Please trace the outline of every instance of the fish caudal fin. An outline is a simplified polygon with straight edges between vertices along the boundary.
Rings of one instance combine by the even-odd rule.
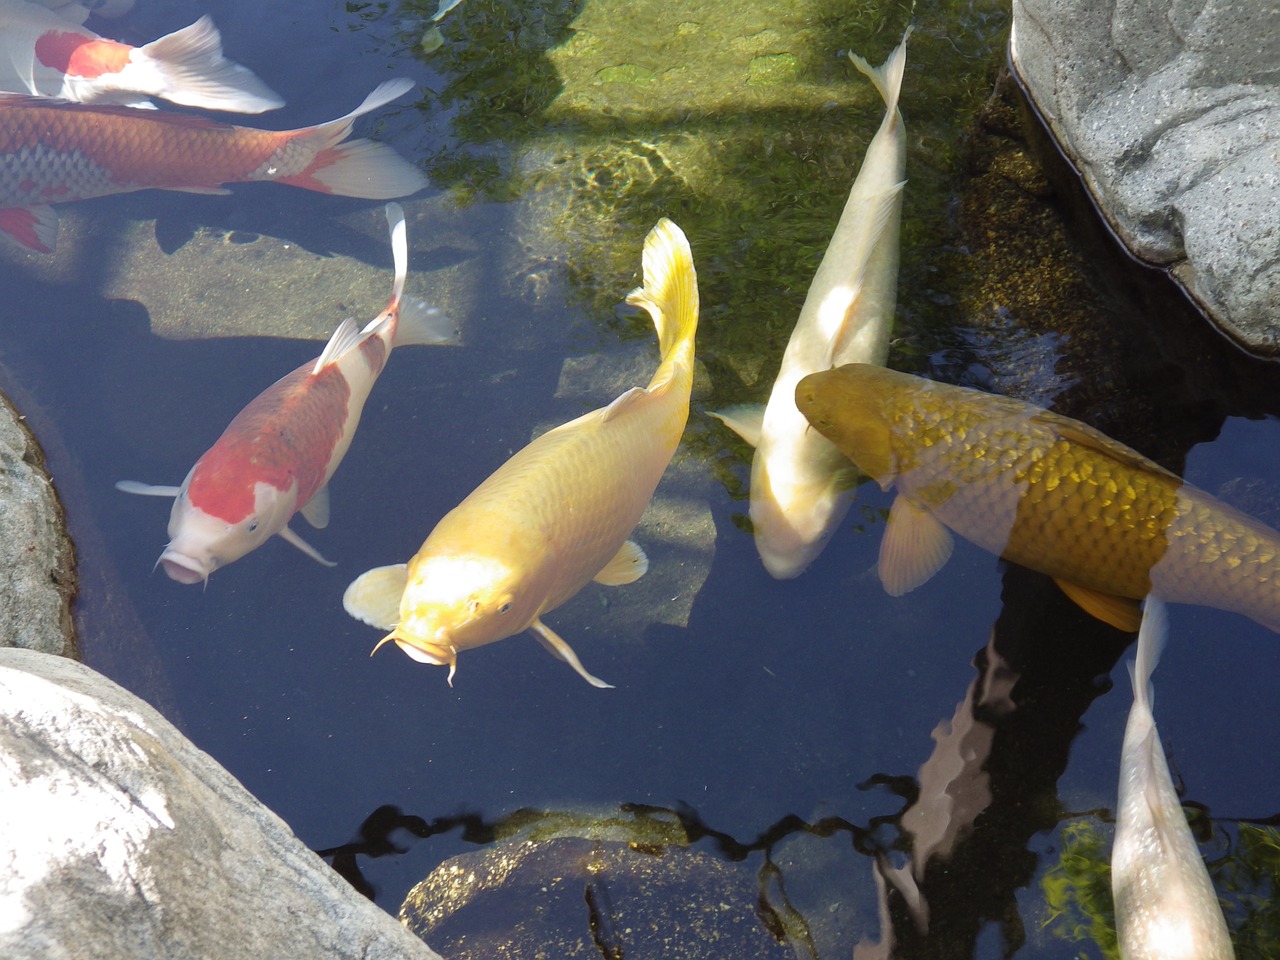
[[[1166,607],[1163,601],[1154,595],[1149,595],[1145,600],[1141,624],[1138,636],[1135,661],[1131,661],[1129,665],[1136,706],[1150,710],[1153,699],[1151,676],[1159,660],[1166,642],[1168,632]]]
[[[362,139],[342,142],[350,133],[355,120],[402,95],[412,87],[412,81],[401,78],[382,83],[352,112],[335,120],[288,133],[291,140],[315,151],[313,160],[302,172],[278,179],[279,182],[318,192],[369,199],[388,199],[410,195],[426,186],[426,179],[419,170],[386,145]]]
[[[393,257],[394,277],[392,297],[386,311],[366,325],[361,334],[370,334],[395,318],[393,347],[407,344],[430,345],[456,345],[461,343],[452,321],[441,311],[423,300],[403,301],[403,292],[407,278],[409,259],[406,222],[402,207],[395,203],[387,203],[386,212]]]
[[[696,275],[687,238],[673,221],[663,217],[652,229],[645,240],[642,257],[644,285],[627,296],[627,303],[642,307],[650,314],[657,330],[661,358],[665,362],[680,345],[691,342],[696,330],[699,308],[699,298]]]
[[[455,326],[449,316],[442,311],[423,300],[410,300],[401,304],[395,340],[396,347],[407,344],[428,345],[461,345],[461,339]]]
[[[873,67],[863,58],[851,52],[848,55],[855,67],[873,83],[886,105],[886,112],[891,118],[897,109],[900,92],[905,68],[907,43],[913,28],[908,26],[899,45],[880,67]]]
[[[280,107],[284,102],[250,70],[225,58],[222,51],[220,33],[207,15],[190,25],[134,50],[128,62],[119,73],[118,84],[186,106],[244,113],[259,113]]]

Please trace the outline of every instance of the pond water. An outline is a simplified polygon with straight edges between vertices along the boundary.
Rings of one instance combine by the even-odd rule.
[[[333,523],[323,532],[293,525],[338,566],[326,570],[277,538],[193,589],[151,569],[164,543],[168,503],[116,493],[117,479],[176,484],[249,398],[311,356],[345,314],[369,319],[384,306],[392,280],[381,205],[256,184],[219,198],[148,192],[66,206],[56,256],[2,255],[5,384],[43,442],[79,548],[83,588],[77,611],[83,659],[150,700],[319,851],[354,842],[366,817],[388,804],[423,822],[393,835],[403,853],[354,858],[380,905],[392,912],[437,864],[509,830],[514,811],[542,811],[583,822],[657,807],[715,856],[742,861],[803,956],[837,957],[880,934],[874,864],[914,865],[931,914],[928,935],[890,898],[900,956],[1102,957],[1094,940],[1068,940],[1107,849],[1123,726],[1131,701],[1123,636],[1080,613],[1049,582],[963,544],[936,578],[903,599],[886,596],[873,573],[888,497],[869,484],[826,552],[796,581],[772,581],[743,526],[749,453],[705,412],[765,395],[795,315],[882,109],[869,85],[837,54],[851,48],[880,63],[912,17],[905,4],[798,3],[461,0],[423,48],[435,3],[140,0],[131,16],[95,28],[137,43],[212,13],[230,57],[250,66],[287,101],[283,110],[244,122],[283,129],[339,116],[387,77],[411,76],[419,89],[358,127],[425,167],[433,187],[408,201],[412,293],[438,302],[459,325],[463,346],[398,350],[375,388],[354,445],[332,483]],[[1002,61],[1003,3],[918,3],[903,104],[910,136],[896,367],[1030,398],[1091,422],[1275,525],[1280,521],[1280,380],[1125,273],[1094,272],[1108,248],[1063,242],[1046,253],[997,216],[974,225],[976,168],[999,171],[968,134]],[[702,290],[699,385],[685,441],[638,536],[652,572],[627,588],[590,587],[547,620],[615,690],[593,690],[526,635],[462,654],[455,683],[391,649],[368,655],[379,634],[343,614],[341,592],[364,569],[409,558],[438,518],[534,434],[648,380],[656,355],[648,321],[616,307],[635,282],[645,231],[665,213],[689,234]],[[1176,606],[1166,656],[1155,676],[1157,718],[1189,805],[1207,811],[1222,892],[1270,905],[1270,874],[1240,856],[1238,821],[1277,815],[1275,694],[1280,648],[1273,633],[1232,613]],[[1053,287],[1037,297],[1012,280],[1030,274]],[[1059,265],[1084,267],[1082,278],[1057,279]]]

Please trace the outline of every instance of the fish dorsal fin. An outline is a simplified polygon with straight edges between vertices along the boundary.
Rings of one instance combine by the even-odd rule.
[[[641,547],[633,541],[627,540],[614,557],[593,578],[595,582],[605,585],[614,586],[632,583],[641,578],[648,571],[648,560]]]
[[[329,567],[337,566],[335,562],[328,561],[318,551],[299,536],[286,525],[277,533],[280,537],[320,564]]]
[[[299,509],[303,516],[313,528],[322,529],[328,526],[330,519],[330,500],[329,489],[326,483],[307,503]]]
[[[1142,616],[1138,601],[1133,599],[1122,597],[1088,588],[1072,582],[1054,578],[1057,584],[1068,597],[1088,614],[1124,632],[1136,632],[1139,628]]]
[[[601,421],[606,422],[613,420],[647,395],[645,388],[633,387],[622,394],[601,411]]]
[[[1031,417],[1031,422],[1047,426],[1059,434],[1063,439],[1118,460],[1128,466],[1157,473],[1182,483],[1182,478],[1133,449],[1086,424],[1050,411],[1039,411]]]
[[[1136,648],[1136,659],[1128,663],[1133,689],[1135,705],[1149,711],[1153,708],[1154,694],[1150,678],[1160,658],[1167,639],[1167,612],[1163,601],[1153,594],[1146,597]]]
[[[539,619],[535,618],[529,628],[546,649],[554,656],[568,664],[584,679],[593,686],[604,689],[612,689],[613,685],[607,683],[587,672],[570,646],[553,630],[547,626]]]
[[[119,491],[136,495],[153,496],[176,498],[181,492],[181,487],[175,486],[153,485],[146,484],[136,481],[125,480],[116,482],[115,488]]]
[[[732,406],[720,411],[707,411],[710,415],[718,419],[754,448],[758,446],[762,432],[765,406],[761,404],[742,404]]]
[[[893,596],[900,596],[925,583],[946,563],[952,553],[954,542],[950,531],[930,513],[898,495],[893,502],[880,548],[878,567],[880,578],[886,592]]]
[[[398,623],[400,602],[407,582],[407,564],[401,563],[371,569],[360,576],[347,587],[342,598],[343,607],[350,616],[365,623],[383,630],[390,630]]]
[[[160,188],[176,192],[182,192],[191,194],[213,196],[226,196],[231,195],[232,191],[225,187],[213,186],[171,186]]]
[[[359,329],[355,321],[350,318],[346,318],[338,325],[312,369],[312,376],[317,374],[326,366],[335,360],[361,340],[364,335]]]
[[[868,262],[886,227],[898,212],[900,196],[907,181],[903,180],[886,190],[867,197],[862,202],[869,208],[866,217],[868,228],[863,238],[859,240],[858,248],[863,254],[855,275],[847,282],[831,290],[818,310],[819,324],[827,344],[827,350],[821,368],[828,368],[836,365],[850,338],[856,332],[849,321],[855,316]]]

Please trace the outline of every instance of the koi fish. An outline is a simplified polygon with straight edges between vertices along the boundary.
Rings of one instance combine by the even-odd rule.
[[[541,619],[573,596],[590,580],[613,586],[633,582],[645,573],[649,562],[639,546],[627,538],[639,520],[681,438],[688,417],[698,310],[696,277],[687,240],[675,223],[663,218],[650,232],[643,247],[643,287],[629,294],[628,303],[646,308],[657,328],[661,361],[647,388],[631,388],[608,405],[544,433],[514,455],[437,524],[410,563],[376,568],[363,574],[344,592],[344,608],[355,618],[389,632],[373,650],[392,640],[415,661],[448,666],[451,685],[459,652],[531,630],[544,646],[597,688],[610,686],[587,672],[570,646]]]
[[[1280,533],[1192,486],[1152,461],[1085,424],[1022,401],[940,383],[875,366],[852,364],[804,377],[796,388],[797,405],[812,424],[882,488],[896,490],[879,555],[879,574],[886,591],[897,597],[927,581],[950,557],[953,531],[989,552],[1052,577],[1072,600],[1092,615],[1128,632],[1139,628],[1139,600],[1153,592],[1166,601],[1201,604],[1243,614],[1273,630],[1280,630]]]
[[[325,566],[333,566],[287,525],[297,511],[315,528],[327,527],[329,515],[328,481],[347,452],[367,398],[394,347],[408,343],[441,344],[453,340],[453,329],[440,313],[421,302],[402,302],[408,259],[404,215],[398,204],[386,205],[395,270],[393,293],[387,308],[361,330],[352,319],[342,321],[317,359],[303,365],[265,389],[233,419],[216,443],[200,457],[179,487],[146,485],[133,481],[119,481],[115,488],[128,493],[175,498],[168,526],[170,541],[157,562],[171,578],[183,584],[206,583],[212,572],[238,559],[276,534]]]
[[[818,556],[851,505],[857,477],[848,460],[830,442],[813,431],[795,405],[795,386],[805,374],[853,361],[884,365],[896,302],[899,236],[906,145],[904,123],[897,106],[905,65],[908,30],[898,47],[879,69],[850,53],[853,63],[874,85],[886,103],[885,116],[867,151],[835,232],[819,266],[782,359],[767,406],[743,405],[714,414],[755,448],[751,473],[749,511],[757,550],[769,574],[782,580],[797,577]]]
[[[115,106],[98,106],[17,95],[0,95],[0,234],[31,250],[53,252],[58,220],[49,204],[153,188],[209,194],[227,194],[222,183],[273,180],[318,192],[373,199],[388,199],[414,193],[426,184],[421,173],[387,146],[361,139],[344,142],[357,118],[408,92],[413,82],[403,78],[382,83],[351,113],[332,121],[296,130],[266,131],[227,124],[195,116]]]
[[[1124,735],[1111,869],[1111,881],[1120,954],[1126,960],[1232,960],[1234,952],[1219,901],[1176,792],[1152,712],[1150,678],[1167,637],[1167,617],[1163,602],[1153,595],[1147,599],[1137,642],[1136,662],[1128,663],[1135,697]]]
[[[283,101],[248,69],[223,58],[219,32],[207,15],[185,28],[138,48],[108,40],[26,0],[0,0],[0,90],[83,102],[151,107],[148,97],[156,96],[186,106],[257,114],[281,106]]]

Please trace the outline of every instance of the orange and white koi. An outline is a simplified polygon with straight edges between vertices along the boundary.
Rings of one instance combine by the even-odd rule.
[[[283,101],[248,69],[223,57],[219,32],[207,15],[189,26],[140,47],[114,42],[26,0],[0,0],[0,91],[54,97],[84,103],[151,106],[148,97],[158,97],[186,106],[255,114],[281,106]]]
[[[386,309],[361,330],[352,319],[342,321],[318,359],[301,366],[266,389],[233,419],[219,439],[195,464],[180,487],[148,485],[126,480],[115,484],[123,492],[175,498],[168,527],[170,540],[158,562],[171,578],[182,583],[207,582],[210,574],[278,535],[320,563],[332,565],[287,526],[298,511],[316,528],[327,527],[329,512],[327,484],[350,446],[364,405],[393,348],[406,343],[441,344],[454,340],[450,322],[423,302],[403,302],[408,256],[403,212],[396,203],[386,207],[395,267],[394,291]]]
[[[408,92],[413,82],[403,78],[382,83],[355,110],[333,121],[295,130],[267,131],[223,123],[201,117],[115,106],[97,106],[19,95],[0,95],[0,235],[38,252],[53,252],[58,220],[50,204],[154,188],[209,194],[226,194],[223,183],[273,181],[325,193],[372,199],[389,199],[409,195],[426,185],[422,173],[387,146],[362,139],[344,142],[357,118]]]

